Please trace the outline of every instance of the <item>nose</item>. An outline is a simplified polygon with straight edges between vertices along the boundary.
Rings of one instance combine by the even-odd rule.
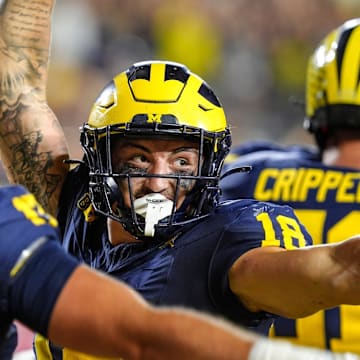
[[[148,177],[147,179],[146,177],[145,185],[147,190],[152,193],[161,193],[167,191],[169,187],[169,179],[160,177]]]
[[[148,191],[155,193],[161,193],[169,190],[171,179],[167,178],[155,176],[153,177],[147,177],[145,181],[145,185]],[[148,170],[148,175],[165,175],[170,174],[170,170],[168,165],[165,161],[159,160],[154,162]]]

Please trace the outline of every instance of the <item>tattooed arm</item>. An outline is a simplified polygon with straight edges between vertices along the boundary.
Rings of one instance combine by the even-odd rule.
[[[56,213],[60,193],[68,168],[62,161],[68,157],[68,149],[62,128],[46,101],[46,92],[51,33],[51,17],[55,0],[6,0],[1,8],[0,21],[0,147],[1,159],[6,170],[9,182],[22,184],[35,194],[39,201],[52,214]]]

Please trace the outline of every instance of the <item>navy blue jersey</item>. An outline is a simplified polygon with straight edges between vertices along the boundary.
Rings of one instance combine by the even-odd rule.
[[[302,158],[320,159],[318,149],[312,146],[296,144],[290,145],[283,145],[267,140],[255,140],[253,141],[249,141],[233,147],[230,153],[226,158],[226,162],[233,161],[237,158],[244,155],[258,153],[264,151],[268,152],[273,151],[277,153],[284,153],[301,156]]]
[[[64,248],[93,267],[102,270],[123,281],[139,292],[146,299],[154,305],[173,305],[184,306],[227,318],[232,321],[260,332],[266,333],[272,320],[272,314],[250,312],[241,304],[231,291],[228,284],[228,271],[236,259],[249,250],[263,246],[274,246],[273,234],[276,233],[277,246],[287,248],[304,246],[311,241],[309,235],[297,220],[291,208],[252,201],[243,201],[227,202],[217,207],[213,214],[187,227],[174,239],[164,242],[153,241],[149,242],[120,244],[116,246],[110,245],[106,229],[106,220],[102,217],[97,218],[92,211],[87,190],[87,171],[81,167],[69,175],[64,188],[59,218],[59,222],[63,232]],[[283,219],[280,225],[278,218]],[[291,231],[284,231],[285,227]]]
[[[246,165],[252,165],[252,171],[248,173],[237,173],[224,178],[221,184],[223,192],[223,199],[235,199],[254,198],[261,201],[269,201],[279,204],[287,204],[294,208],[296,214],[311,234],[315,244],[322,244],[338,242],[359,233],[360,215],[360,172],[354,169],[324,166],[321,162],[317,153],[310,151],[295,151],[291,149],[276,151],[271,146],[269,152],[264,149],[238,157],[232,161],[228,161],[224,170]],[[319,312],[313,316],[295,321],[286,319],[277,319],[271,332],[277,336],[285,337],[297,343],[331,349],[335,351],[350,351],[360,354],[360,307],[347,305]]]
[[[45,335],[47,334],[48,324],[53,307],[61,289],[76,265],[75,260],[66,255],[59,244],[59,235],[56,227],[57,223],[55,219],[48,216],[36,201],[34,197],[19,186],[0,187],[0,301],[0,348],[2,352],[8,341],[8,333],[13,320],[17,319],[29,327]]]

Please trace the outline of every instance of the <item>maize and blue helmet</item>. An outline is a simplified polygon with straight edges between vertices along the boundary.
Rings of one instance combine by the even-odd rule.
[[[199,158],[197,174],[191,175],[155,175],[156,176],[174,179],[178,188],[182,180],[192,180],[196,184],[187,195],[184,203],[179,210],[174,205],[167,217],[156,224],[156,229],[186,224],[209,214],[217,203],[219,195],[219,179],[222,166],[231,144],[231,137],[223,109],[217,97],[205,81],[181,64],[162,61],[148,61],[135,64],[115,77],[101,92],[92,108],[88,121],[81,129],[81,144],[85,154],[85,161],[90,171],[90,192],[93,205],[96,211],[123,224],[124,228],[132,234],[140,238],[149,235],[145,233],[145,219],[136,212],[133,198],[130,210],[124,207],[117,184],[118,179],[126,180],[131,194],[131,178],[152,176],[155,174],[125,174],[114,171],[111,161],[111,149],[113,140],[120,141],[122,137],[148,139],[183,139],[196,140],[199,145]]]
[[[314,134],[317,143],[322,150],[325,146],[328,136],[338,129],[360,129],[360,18],[346,21],[343,25],[332,31],[323,39],[311,57],[308,64],[306,87],[306,115],[304,126],[308,131]]]

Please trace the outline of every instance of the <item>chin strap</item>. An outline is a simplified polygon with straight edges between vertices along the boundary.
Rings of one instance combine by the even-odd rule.
[[[171,215],[173,207],[173,202],[162,195],[157,193],[152,193],[144,196],[144,197],[136,199],[134,202],[134,208],[136,213],[144,218],[145,218],[145,224],[144,235],[147,236],[153,237],[155,232],[155,225],[161,220]]]

